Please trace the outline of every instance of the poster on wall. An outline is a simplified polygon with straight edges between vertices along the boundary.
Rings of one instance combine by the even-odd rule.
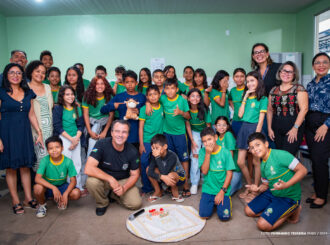
[[[152,74],[154,70],[159,69],[163,70],[165,67],[165,58],[151,58],[150,60],[150,64],[151,72]]]

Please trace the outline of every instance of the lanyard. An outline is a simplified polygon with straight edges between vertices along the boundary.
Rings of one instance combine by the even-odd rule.
[[[268,64],[267,67],[263,75],[262,76],[263,81],[265,77],[269,69],[269,68]]]

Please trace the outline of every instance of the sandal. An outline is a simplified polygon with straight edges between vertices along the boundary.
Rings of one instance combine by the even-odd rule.
[[[184,198],[180,195],[177,196],[179,197],[174,197],[173,195],[171,199],[179,203],[180,203],[184,201]]]
[[[33,199],[29,201],[28,204],[23,203],[25,208],[28,208],[37,209],[38,204],[36,200],[34,199]]]
[[[189,189],[183,189],[182,193],[182,197],[183,197],[187,198],[191,196],[191,193]]]
[[[159,200],[163,197],[161,196],[152,196],[154,195],[150,196],[148,199],[148,202],[152,203],[157,201],[158,200]]]
[[[13,209],[14,214],[19,215],[23,215],[25,212],[23,207],[21,203],[19,203],[17,204],[12,207]]]

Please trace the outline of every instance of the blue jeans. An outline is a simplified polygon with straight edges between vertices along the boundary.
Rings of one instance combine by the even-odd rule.
[[[198,155],[200,150],[202,146],[202,142],[201,140],[200,133],[195,131],[192,131],[192,135],[194,140],[198,147],[197,149],[191,152],[191,159],[190,176],[191,184],[193,185],[197,185],[199,184],[200,176],[200,170],[198,161],[198,157],[196,158],[193,157],[193,154],[197,154]]]
[[[146,152],[143,152],[141,156],[141,174],[142,188],[142,192],[147,193],[148,193],[154,190],[149,179],[147,175],[146,170],[149,165],[149,161],[151,150],[151,144],[146,142],[144,142],[144,145]]]
[[[236,192],[242,187],[242,173],[240,172],[233,171],[232,179],[230,184],[231,188],[230,196],[231,196]]]

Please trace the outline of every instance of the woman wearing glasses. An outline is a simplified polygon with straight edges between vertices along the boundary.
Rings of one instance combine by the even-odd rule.
[[[311,157],[315,193],[305,201],[310,204],[310,208],[321,208],[326,204],[327,200],[329,180],[329,173],[328,160],[330,156],[330,135],[329,131],[330,123],[330,74],[328,74],[330,66],[330,57],[325,53],[320,53],[315,55],[312,61],[313,68],[316,74],[315,78],[307,85],[307,89],[309,98],[309,111],[306,117],[306,138],[308,147]]]
[[[276,75],[276,79],[280,81],[280,85],[274,87],[270,90],[267,114],[268,135],[271,140],[276,142],[276,148],[288,151],[293,155],[296,155],[302,140],[304,131],[304,122],[306,114],[308,110],[308,95],[304,87],[297,83],[299,79],[299,73],[296,66],[293,62],[289,61],[281,65]]]
[[[264,82],[266,93],[265,95],[268,96],[271,89],[276,85],[278,85],[278,81],[276,79],[276,74],[281,64],[279,63],[274,63],[270,56],[268,47],[266,44],[262,43],[257,43],[253,45],[251,55],[251,68],[254,70],[258,70],[261,75]]]
[[[12,198],[13,212],[16,214],[24,214],[23,205],[32,208],[36,208],[37,202],[32,199],[31,188],[31,180],[30,169],[34,164],[36,159],[33,146],[34,144],[32,137],[31,126],[39,133],[35,143],[43,146],[42,134],[32,105],[32,101],[36,96],[34,92],[28,87],[22,66],[10,62],[5,68],[3,74],[3,82],[0,91],[0,110],[1,114],[0,127],[0,170],[6,169],[6,180]],[[22,205],[20,201],[17,192],[17,171],[20,170],[21,182],[24,189],[25,199]]]

